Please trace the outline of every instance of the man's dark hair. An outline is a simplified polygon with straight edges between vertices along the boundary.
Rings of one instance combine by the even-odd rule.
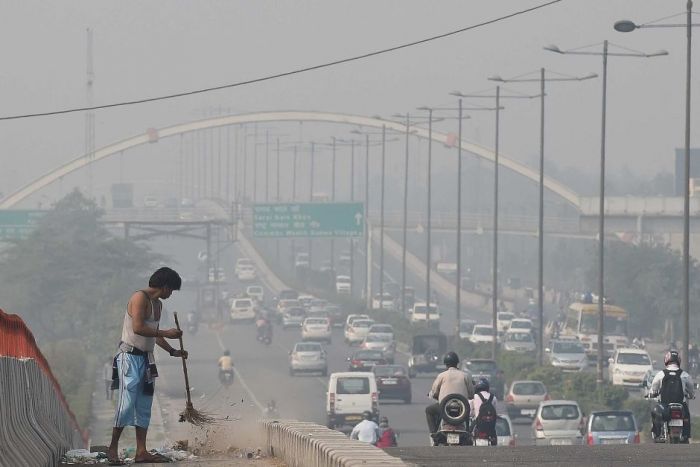
[[[172,290],[180,290],[182,282],[181,278],[177,272],[170,268],[166,267],[162,267],[153,273],[149,280],[149,287],[156,288],[161,288],[166,287]]]

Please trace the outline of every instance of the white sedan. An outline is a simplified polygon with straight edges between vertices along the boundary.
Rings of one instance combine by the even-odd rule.
[[[325,341],[331,344],[331,326],[329,318],[319,317],[309,317],[304,320],[302,324],[302,341]]]

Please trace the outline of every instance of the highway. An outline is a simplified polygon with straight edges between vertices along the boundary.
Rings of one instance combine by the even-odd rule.
[[[232,429],[215,429],[217,434],[231,443],[238,442],[254,445],[254,439],[238,436],[246,433],[246,425],[258,418],[261,411],[270,400],[276,400],[282,418],[298,419],[322,424],[326,423],[325,404],[327,378],[314,375],[288,376],[288,353],[296,342],[300,340],[300,331],[276,327],[273,342],[269,347],[256,341],[253,324],[226,325],[210,328],[203,324],[195,336],[184,334],[185,346],[191,353],[188,365],[195,405],[211,411],[219,418],[230,417],[221,425]],[[398,431],[400,446],[428,446],[424,408],[431,401],[426,397],[435,375],[420,375],[412,380],[413,404],[407,405],[399,402],[381,401],[380,414],[388,417],[393,428]],[[159,392],[175,413],[185,406],[181,362],[161,356],[159,362],[162,378],[158,385]],[[190,276],[202,266],[197,259],[197,252],[202,246],[195,241],[166,239],[154,245],[159,252],[177,251],[175,268]],[[226,286],[231,293],[243,292],[247,285],[260,283],[265,289],[267,304],[275,294],[266,284],[258,282],[238,283],[233,272],[234,259],[242,256],[237,243],[222,252],[222,262],[227,278]],[[330,372],[347,370],[347,357],[353,349],[343,342],[342,328],[333,330],[333,344],[327,347]],[[224,349],[229,349],[234,359],[236,374],[234,384],[227,390],[218,383],[216,361]],[[184,284],[182,292],[177,293],[165,304],[168,310],[180,311],[181,315],[195,306],[195,293]],[[530,444],[530,424],[526,422],[514,426],[520,444]],[[191,434],[183,424],[171,426],[171,437],[177,438],[176,433],[183,435]],[[397,363],[407,364],[407,354],[397,353]],[[446,331],[451,326],[446,322],[442,324]],[[392,263],[386,260],[385,267]]]

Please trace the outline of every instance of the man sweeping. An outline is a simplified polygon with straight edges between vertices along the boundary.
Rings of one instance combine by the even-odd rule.
[[[181,288],[181,278],[173,269],[163,267],[154,272],[146,289],[135,292],[129,300],[124,318],[121,340],[113,367],[113,388],[119,390],[111,443],[108,450],[109,465],[124,465],[118,456],[118,442],[125,426],[135,426],[137,444],[134,462],[139,463],[161,463],[170,462],[166,457],[149,453],[146,448],[146,438],[151,415],[151,409],[154,390],[154,378],[158,376],[153,354],[156,344],[174,357],[187,357],[187,353],[173,348],[165,339],[178,339],[183,333],[175,328],[164,330],[158,329],[162,310],[162,300],[169,298],[172,292]]]

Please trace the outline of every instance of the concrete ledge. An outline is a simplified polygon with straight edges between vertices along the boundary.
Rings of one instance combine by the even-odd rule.
[[[267,454],[272,455],[282,460],[291,467],[349,467],[361,465],[366,466],[403,466],[407,465],[400,459],[389,455],[382,450],[363,442],[350,439],[342,433],[314,423],[289,420],[280,421],[260,420],[259,427]]]

